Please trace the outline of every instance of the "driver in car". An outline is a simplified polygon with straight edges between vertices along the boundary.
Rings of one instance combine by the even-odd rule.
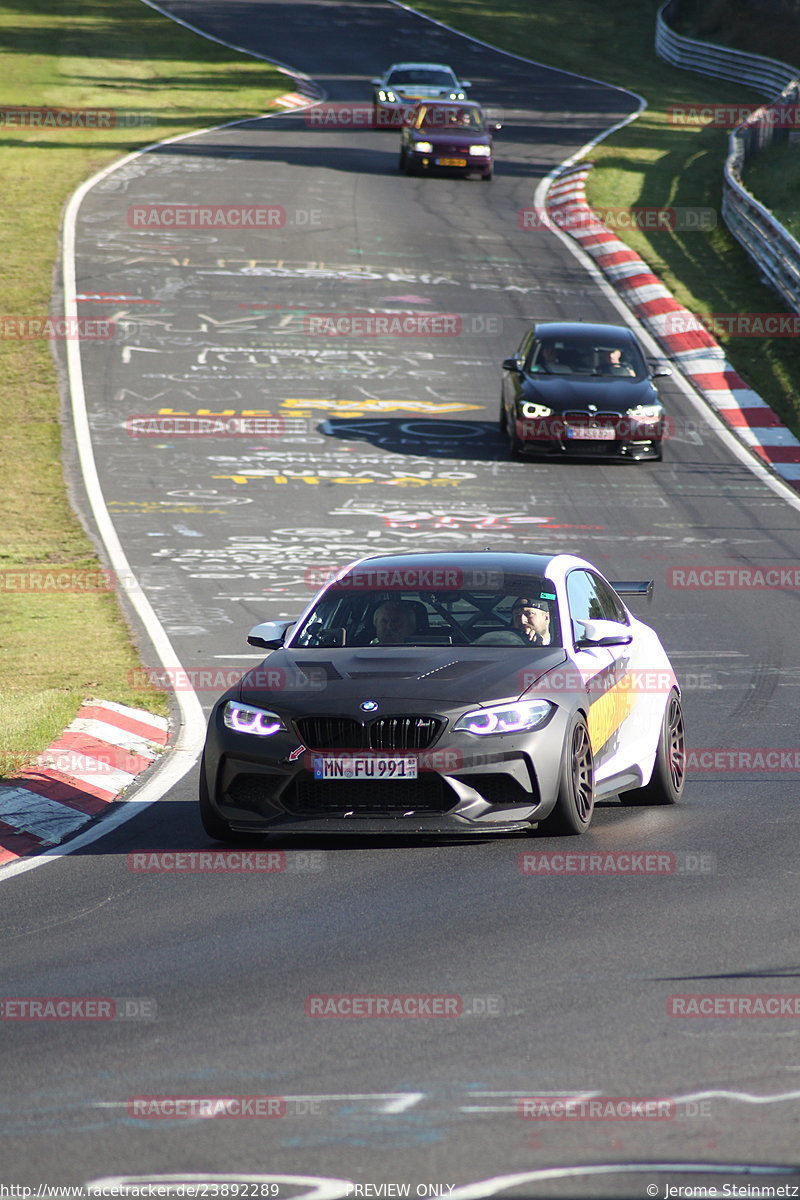
[[[549,608],[545,602],[537,598],[519,598],[514,604],[512,610],[512,628],[531,645],[540,646],[549,646],[551,641]]]
[[[414,608],[407,601],[386,601],[376,609],[373,620],[377,637],[369,644],[403,644],[410,640],[416,628],[416,622]]]

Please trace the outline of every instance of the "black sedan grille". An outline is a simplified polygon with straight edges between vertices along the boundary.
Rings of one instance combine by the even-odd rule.
[[[316,781],[312,779],[298,779],[282,794],[281,803],[293,815],[311,815],[344,816],[349,813],[361,816],[399,816],[411,812],[444,813],[458,804],[458,798],[441,776],[433,772],[423,772],[414,780],[375,783],[364,781]]]
[[[314,750],[328,749],[423,750],[431,746],[443,728],[444,720],[428,716],[408,715],[379,718],[365,725],[351,718],[329,717],[314,717],[302,718],[296,722],[300,737],[305,746]]]
[[[564,420],[570,424],[581,425],[587,425],[596,424],[602,426],[611,425],[615,427],[623,418],[622,414],[608,411],[593,413],[581,410],[572,410],[562,414]]]

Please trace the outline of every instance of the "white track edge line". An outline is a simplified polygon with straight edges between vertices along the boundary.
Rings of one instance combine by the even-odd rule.
[[[118,807],[97,819],[85,833],[39,854],[0,865],[0,883],[84,848],[113,830],[159,799],[191,770],[202,751],[206,722],[196,691],[173,693],[178,704],[181,719],[177,740],[156,763],[151,776],[136,789],[130,801],[123,795],[117,796]],[[151,640],[161,664],[168,669],[183,668],[163,628],[130,566],[107,508],[99,481],[87,415],[79,339],[69,339],[66,344],[68,377],[74,429],[82,477],[99,535],[114,570],[133,583],[124,590]],[[178,135],[141,147],[96,173],[78,187],[69,200],[63,219],[62,266],[65,316],[77,318],[75,240],[78,211],[87,194],[99,183],[117,170],[154,149],[219,130],[285,115],[281,113],[251,116]],[[239,49],[180,21],[148,0],[141,1],[194,32],[235,50]],[[280,70],[300,79],[305,76],[273,63]],[[268,62],[273,61],[247,51],[240,51]]]

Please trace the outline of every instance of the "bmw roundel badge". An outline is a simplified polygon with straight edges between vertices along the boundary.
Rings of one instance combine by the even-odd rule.
[[[374,712],[378,707],[378,703],[373,700],[364,700],[360,705],[360,709],[365,712]]]

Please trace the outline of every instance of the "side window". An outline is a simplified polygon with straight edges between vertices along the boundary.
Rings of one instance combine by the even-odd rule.
[[[517,359],[526,366],[528,365],[528,360],[534,338],[534,332],[532,328],[524,337],[521,342],[516,354]]]
[[[592,575],[603,609],[603,619],[615,621],[627,625],[629,624],[629,619],[619,599],[610,587],[599,577]]]
[[[578,639],[583,631],[575,622],[583,620],[610,620],[627,622],[627,618],[610,590],[599,577],[587,571],[579,569],[571,572],[567,579],[567,592],[571,617],[573,638]]]

